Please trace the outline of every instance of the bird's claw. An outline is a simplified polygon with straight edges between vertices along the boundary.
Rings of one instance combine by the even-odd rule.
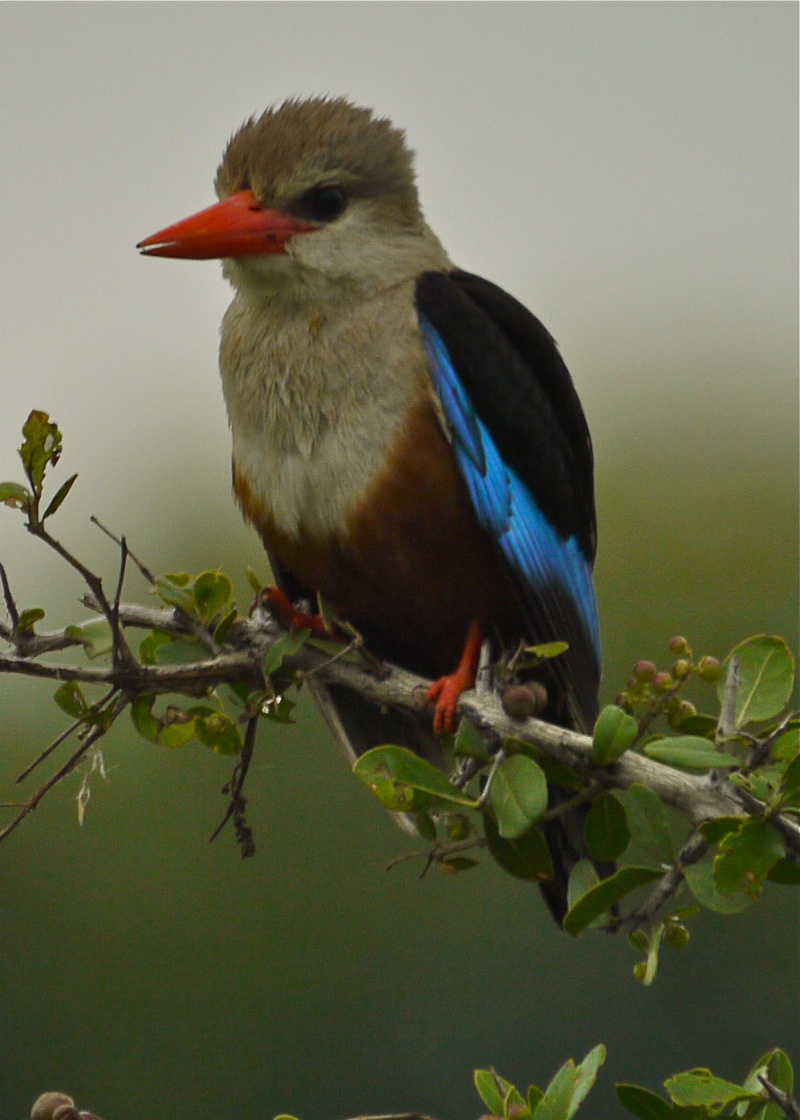
[[[433,725],[435,734],[452,733],[454,729],[456,712],[458,701],[462,693],[473,687],[474,681],[469,675],[460,669],[439,679],[430,686],[427,696],[429,702],[435,703]]]
[[[276,586],[271,585],[264,588],[257,594],[252,610],[259,609],[266,609],[271,613],[290,630],[295,631],[310,629],[314,636],[330,638],[331,634],[324,622],[321,615],[312,615],[300,609]]]

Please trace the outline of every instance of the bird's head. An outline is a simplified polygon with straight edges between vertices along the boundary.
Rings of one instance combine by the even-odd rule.
[[[402,133],[388,121],[342,99],[290,100],[245,123],[230,139],[215,177],[218,203],[143,240],[138,247],[145,255],[197,259],[224,258],[224,271],[235,287],[251,293],[283,291],[294,298],[319,294],[321,285],[366,293],[408,279],[424,268],[439,267],[447,259],[422,218],[414,179],[413,158]]]

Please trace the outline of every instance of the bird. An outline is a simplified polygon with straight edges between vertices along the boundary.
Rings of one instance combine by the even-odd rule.
[[[219,363],[231,433],[233,491],[243,514],[262,538],[276,581],[266,599],[289,619],[310,621],[307,606],[319,598],[355,629],[375,656],[430,679],[430,716],[380,709],[347,688],[314,684],[315,697],[331,729],[354,760],[378,744],[397,743],[440,763],[442,735],[455,729],[459,696],[474,685],[482,649],[495,664],[520,648],[560,640],[568,645],[564,653],[527,673],[543,685],[542,719],[589,732],[597,716],[600,669],[599,627],[592,575],[596,546],[593,452],[589,430],[573,380],[550,333],[532,313],[498,285],[455,266],[421,212],[412,153],[403,131],[387,119],[342,97],[291,98],[247,120],[230,138],[217,171],[215,204],[146,238],[137,247],[144,256],[219,260],[235,295],[222,320]],[[582,852],[580,812],[546,824],[555,877],[541,885],[546,902],[559,922],[567,910],[567,877]]]

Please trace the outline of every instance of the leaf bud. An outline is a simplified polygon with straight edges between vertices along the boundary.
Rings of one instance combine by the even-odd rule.
[[[704,656],[698,664],[697,669],[698,675],[703,682],[712,683],[718,680],[721,674],[721,665],[718,659],[712,656]]]
[[[646,682],[652,681],[656,674],[656,666],[652,661],[646,660],[638,660],[634,666],[633,670],[634,678],[639,681]]]

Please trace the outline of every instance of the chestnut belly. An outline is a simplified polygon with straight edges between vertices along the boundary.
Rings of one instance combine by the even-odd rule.
[[[486,533],[480,528],[450,448],[431,407],[415,408],[400,439],[379,476],[372,482],[338,534],[322,537],[303,534],[287,535],[249,502],[246,481],[235,476],[235,488],[246,517],[255,524],[270,555],[311,591],[321,593],[343,618],[355,625],[375,654],[425,676],[436,677],[452,671],[460,656],[470,623],[477,620],[486,634],[501,633],[506,644],[519,640],[521,627],[502,558]]]

